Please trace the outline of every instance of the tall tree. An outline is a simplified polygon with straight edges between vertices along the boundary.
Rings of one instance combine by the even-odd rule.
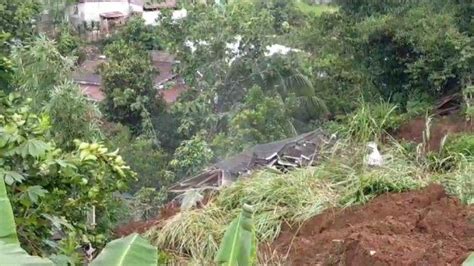
[[[101,134],[99,126],[100,113],[96,105],[87,100],[80,90],[78,86],[71,81],[67,81],[54,87],[51,93],[49,101],[45,107],[45,111],[51,116],[51,132],[56,142],[62,149],[69,150],[74,149],[75,145],[70,140],[79,139],[83,141],[95,141],[101,139]]]
[[[33,99],[33,105],[36,109],[40,108],[43,104],[49,100],[49,97],[54,87],[69,78],[74,65],[74,58],[66,57],[59,52],[54,41],[48,39],[44,36],[40,36],[30,43],[15,47],[12,53],[12,58],[14,66],[14,81],[18,89]]]
[[[111,120],[121,122],[132,127],[136,131],[140,131],[142,127],[142,123],[157,106],[156,99],[157,92],[153,85],[154,70],[148,53],[138,47],[127,44],[122,39],[107,46],[105,54],[109,60],[103,66],[101,72],[103,80],[103,88],[106,95],[103,105],[106,114]]]
[[[0,0],[0,32],[7,33],[9,37],[9,40],[22,40],[27,39],[32,36],[32,34],[36,32],[36,19],[39,14],[41,10],[41,2],[38,0]]]

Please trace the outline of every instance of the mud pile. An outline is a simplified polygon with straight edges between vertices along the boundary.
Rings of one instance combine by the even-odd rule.
[[[430,131],[431,135],[426,148],[430,151],[438,151],[443,138],[448,134],[450,135],[463,132],[470,133],[470,132],[474,133],[474,124],[466,121],[464,117],[454,116],[447,116],[445,117],[438,117],[433,120]],[[416,118],[400,126],[397,132],[393,132],[394,136],[398,139],[417,143],[421,143],[423,140],[423,132],[426,128],[426,118]]]
[[[334,209],[328,210],[308,221],[299,228],[286,228],[272,246],[280,257],[288,256],[284,261],[292,265],[448,265],[460,265],[467,256],[469,252],[474,250],[474,207],[468,207],[460,203],[457,199],[447,196],[443,188],[437,185],[432,185],[422,190],[396,194],[386,194],[378,197],[365,205],[341,210]]]
[[[180,211],[180,207],[176,203],[172,202],[167,204],[161,208],[159,215],[155,218],[147,221],[133,221],[119,227],[114,230],[114,236],[118,238],[126,236],[135,232],[139,233],[143,233],[150,229],[150,228],[159,226],[166,220],[170,218]]]

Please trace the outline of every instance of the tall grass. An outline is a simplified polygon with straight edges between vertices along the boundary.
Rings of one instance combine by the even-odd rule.
[[[399,192],[422,187],[428,183],[425,173],[397,149],[387,150],[393,159],[388,159],[385,165],[381,168],[371,168],[363,165],[363,146],[356,146],[352,143],[346,142],[338,142],[332,149],[325,151],[323,161],[317,166],[296,170],[287,174],[281,174],[270,171],[261,171],[256,173],[250,178],[241,180],[224,189],[204,208],[182,212],[166,222],[162,229],[153,229],[145,234],[159,249],[169,251],[180,257],[191,257],[202,264],[210,263],[215,255],[227,225],[237,216],[243,204],[250,204],[255,208],[254,219],[257,237],[260,243],[273,241],[277,238],[284,223],[294,226],[298,225],[330,207],[344,207],[356,204],[360,204],[380,194],[387,192]]]
[[[464,204],[474,204],[474,161],[472,161],[472,158],[464,158],[457,166],[455,170],[447,173],[435,174],[432,179],[433,181],[441,183],[446,189],[448,193],[454,195],[460,199]]]
[[[351,136],[354,141],[358,142],[379,141],[385,133],[389,130],[397,128],[400,122],[400,119],[395,112],[398,107],[386,102],[382,102],[374,105],[373,104],[361,103],[359,108],[353,113],[348,124],[348,135]]]
[[[401,192],[420,188],[432,182],[439,182],[447,187],[447,191],[459,197],[466,203],[474,203],[474,181],[472,177],[474,170],[472,158],[464,160],[462,164],[456,163],[453,167],[454,171],[442,174],[434,172],[432,167],[427,167],[427,160],[420,160],[420,156],[426,158],[426,146],[429,139],[430,126],[428,121],[423,147],[411,152],[395,141],[382,148],[384,159],[384,165],[380,167],[368,167],[364,162],[367,141],[380,140],[387,132],[397,127],[400,121],[395,112],[397,107],[387,103],[372,105],[363,103],[350,120],[347,132],[350,139],[338,141],[330,147],[325,147],[320,155],[321,159],[317,166],[296,170],[286,174],[265,170],[254,173],[250,178],[242,179],[231,186],[223,189],[202,209],[183,211],[166,222],[162,228],[149,230],[145,235],[161,250],[168,251],[181,258],[188,257],[195,263],[202,265],[211,264],[225,231],[226,227],[239,213],[244,203],[254,206],[254,221],[258,243],[272,242],[279,236],[283,224],[297,226],[330,207],[346,207],[364,203],[380,194],[388,192]],[[261,256],[262,262],[275,259]]]
[[[180,256],[189,256],[204,263],[211,262],[217,251],[219,243],[227,226],[238,214],[243,204],[251,204],[255,211],[254,220],[258,242],[273,240],[279,235],[283,221],[291,223],[302,221],[319,213],[328,207],[336,204],[337,197],[330,185],[318,179],[309,168],[307,171],[300,170],[290,174],[280,174],[263,171],[255,174],[253,178],[237,182],[232,186],[221,191],[219,195],[204,208],[190,211],[183,211],[166,222],[160,230],[150,230],[146,235],[151,241],[161,249],[171,251]]]

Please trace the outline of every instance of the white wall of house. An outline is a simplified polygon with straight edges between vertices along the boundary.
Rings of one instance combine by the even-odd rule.
[[[125,14],[127,17],[132,12],[142,12],[142,16],[145,21],[145,24],[150,25],[156,25],[156,20],[160,15],[160,11],[143,11],[143,6],[136,4],[130,3],[126,0],[115,0],[117,1],[103,2],[93,2],[79,3],[75,5],[70,7],[69,12],[68,10],[72,22],[79,24],[84,21],[88,22],[95,21],[100,21],[100,14],[108,12],[118,11]],[[187,12],[185,9],[173,11],[173,19],[176,20],[182,19],[187,16]]]
[[[80,22],[85,21],[89,22],[92,21],[100,21],[100,14],[108,12],[118,11],[125,14],[125,15],[129,15],[132,11],[142,11],[144,7],[134,4],[129,4],[128,1],[117,1],[113,2],[93,2],[79,3],[69,9],[70,16]]]
[[[142,17],[145,21],[145,24],[148,25],[156,25],[157,21],[156,23],[157,18],[160,16],[160,11],[147,11],[142,13]]]

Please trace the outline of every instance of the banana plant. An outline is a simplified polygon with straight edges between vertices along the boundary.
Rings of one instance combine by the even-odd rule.
[[[468,257],[462,264],[462,266],[474,266],[474,252],[472,252]]]
[[[17,235],[15,222],[11,204],[7,195],[5,183],[2,176],[0,180],[0,256],[0,261],[2,265],[29,265],[48,266],[53,264],[50,260],[30,255],[20,247],[20,244]]]
[[[1,213],[0,217],[2,217],[0,220],[0,240],[5,244],[19,244],[17,235],[15,222],[11,204],[7,195],[6,188],[5,184],[3,180],[3,175],[0,181],[0,209]]]
[[[244,266],[255,265],[256,261],[256,250],[257,244],[255,230],[253,220],[253,211],[252,207],[248,205],[244,205],[240,214],[229,226],[226,231],[215,260],[219,265],[240,266]]]
[[[156,266],[158,259],[157,248],[149,244],[147,240],[143,239],[139,234],[135,233],[124,238],[115,240],[108,243],[104,249],[94,261],[89,265],[94,266],[103,266],[101,265],[120,266],[133,265]]]
[[[2,265],[18,265],[41,266],[54,266],[53,262],[48,259],[43,258],[29,255],[26,251],[22,249],[18,243],[12,243],[8,244],[0,240],[0,260]]]
[[[9,265],[48,266],[53,266],[54,264],[51,260],[35,256],[29,255],[26,251],[21,248],[17,235],[13,212],[11,206],[6,190],[5,184],[2,177],[0,177],[0,265]],[[98,265],[118,266],[127,265],[135,265],[156,266],[158,260],[156,247],[151,246],[147,241],[135,233],[127,237],[115,240],[107,244],[103,251],[99,255],[91,264],[91,266]]]

